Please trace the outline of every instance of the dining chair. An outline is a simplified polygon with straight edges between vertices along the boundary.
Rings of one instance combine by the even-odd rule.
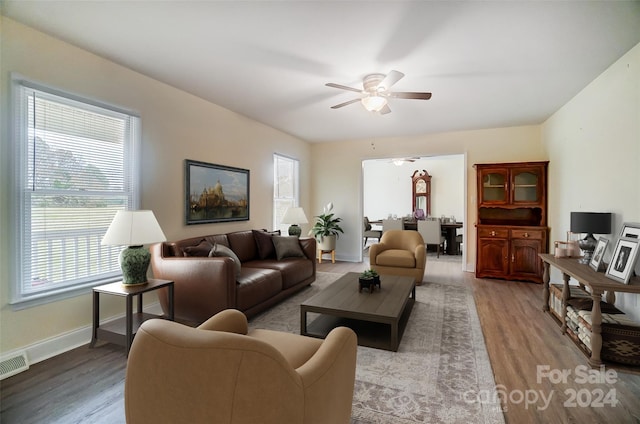
[[[383,222],[383,233],[389,230],[403,230],[403,221],[400,219],[385,219],[381,222]]]
[[[373,230],[370,222],[368,218],[365,215],[364,220],[364,224],[363,239],[364,237],[363,247],[366,247],[366,244],[368,240],[368,238],[376,238],[378,242],[379,242],[382,235],[382,231],[380,230]]]
[[[418,231],[422,236],[426,245],[437,245],[437,258],[439,258],[441,247],[444,251],[444,246],[445,238],[442,234],[441,228],[439,220],[419,220],[418,223]]]

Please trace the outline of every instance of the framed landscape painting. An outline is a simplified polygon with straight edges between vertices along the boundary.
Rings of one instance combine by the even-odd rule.
[[[210,223],[249,220],[249,192],[250,170],[202,162],[186,159],[185,164],[185,180],[186,186],[185,213],[187,225]]]

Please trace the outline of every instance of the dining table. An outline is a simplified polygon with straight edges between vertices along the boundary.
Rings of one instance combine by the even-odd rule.
[[[463,222],[459,221],[452,222],[452,221],[441,222],[441,229],[446,241],[445,249],[444,253],[448,255],[456,255],[460,254],[459,245],[456,241],[457,229],[463,227]],[[417,231],[417,220],[405,220],[403,220],[403,230],[412,230]],[[373,225],[382,225],[382,220],[370,220],[369,222]]]
[[[457,229],[463,227],[463,222],[457,221],[454,222],[450,221],[441,221],[440,225],[442,232],[445,237],[446,242],[445,249],[444,253],[448,255],[459,255],[459,245],[456,241]],[[417,230],[417,220],[403,220],[403,228],[406,230]]]
[[[445,234],[446,244],[445,253],[449,255],[456,255],[460,254],[459,250],[460,246],[456,241],[457,229],[463,227],[463,222],[441,222],[441,228]]]

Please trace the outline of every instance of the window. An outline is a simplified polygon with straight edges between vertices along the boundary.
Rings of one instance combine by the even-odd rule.
[[[299,205],[299,162],[298,160],[275,154],[274,157],[274,208],[273,215],[274,219],[273,228],[276,230],[280,229],[284,234],[288,234],[288,230],[289,224],[282,224],[281,222],[286,210],[290,207],[295,207]]]
[[[117,210],[124,209],[135,209],[138,205],[136,153],[140,135],[140,122],[138,117],[115,108],[87,101],[22,80],[13,79],[15,118],[14,122],[15,192],[15,285],[11,303],[40,302],[43,297],[67,295],[78,289],[117,280],[121,274],[118,259],[120,248],[101,245],[101,240]]]

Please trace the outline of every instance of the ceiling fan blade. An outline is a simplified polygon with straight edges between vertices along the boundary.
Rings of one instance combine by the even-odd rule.
[[[381,109],[380,108],[379,114],[383,115],[391,112],[391,110],[388,104]]]
[[[361,99],[359,98],[358,98],[345,102],[341,103],[331,107],[333,109],[335,109],[343,107],[360,101]]]
[[[432,93],[424,92],[389,92],[388,95],[390,97],[406,99],[417,99],[428,100],[432,97]]]
[[[346,86],[338,84],[332,83],[327,83],[326,86],[340,89],[357,92],[358,93],[362,93],[362,90]]]
[[[387,91],[396,83],[402,78],[404,77],[404,74],[395,70],[391,70],[386,76],[378,85],[378,91]]]

